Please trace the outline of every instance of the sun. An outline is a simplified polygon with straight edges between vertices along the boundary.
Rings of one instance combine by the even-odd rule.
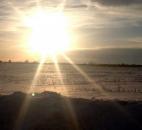
[[[30,27],[32,31],[31,32],[28,42],[30,49],[33,52],[39,53],[41,55],[53,55],[67,51],[69,48],[69,40],[68,21],[66,16],[65,16],[63,12],[53,12],[37,11],[26,19],[26,25]]]

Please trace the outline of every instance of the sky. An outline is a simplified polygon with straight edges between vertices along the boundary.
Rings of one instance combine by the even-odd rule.
[[[0,59],[12,59],[19,60],[28,59],[32,58],[32,54],[29,54],[29,50],[27,48],[27,43],[28,35],[31,29],[24,25],[24,18],[28,16],[32,12],[37,9],[37,3],[43,9],[47,10],[56,9],[61,5],[63,5],[63,11],[70,21],[70,31],[72,35],[72,44],[74,45],[74,49],[83,48],[91,49],[112,48],[142,48],[142,0],[1,0],[0,5]]]

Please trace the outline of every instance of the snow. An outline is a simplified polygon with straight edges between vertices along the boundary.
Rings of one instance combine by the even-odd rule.
[[[6,94],[11,93],[15,91],[21,91],[28,92],[31,86],[34,87],[34,91],[40,92],[45,90],[54,91],[61,93],[61,94],[73,97],[90,98],[110,98],[130,100],[142,100],[142,67],[125,67],[119,66],[115,67],[111,66],[104,66],[84,65],[78,65],[78,66],[82,71],[86,73],[86,74],[93,83],[89,81],[74,68],[70,65],[66,64],[59,64],[60,71],[57,71],[55,65],[51,64],[45,64],[38,75],[35,79],[34,83],[33,85],[33,80],[36,73],[37,67],[38,69],[38,64],[20,64],[12,63],[8,64],[4,63],[0,65],[0,90],[1,94]]]

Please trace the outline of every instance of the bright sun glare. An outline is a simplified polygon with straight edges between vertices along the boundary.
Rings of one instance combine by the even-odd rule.
[[[68,50],[69,48],[69,41],[68,26],[68,22],[66,17],[63,12],[52,12],[48,13],[43,11],[38,11],[26,19],[26,25],[30,27],[32,31],[30,36],[29,41],[30,50],[34,52],[38,53],[41,55],[46,55],[50,54],[54,55]]]

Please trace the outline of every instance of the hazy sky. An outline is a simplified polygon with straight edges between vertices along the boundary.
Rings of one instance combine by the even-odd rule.
[[[23,24],[23,19],[32,11],[36,9],[37,2],[43,9],[48,10],[56,8],[62,3],[64,2],[64,12],[71,21],[71,27],[70,27],[72,34],[73,39],[73,43],[76,47],[85,48],[115,48],[119,47],[124,48],[142,48],[142,0],[1,0],[0,3],[0,58],[5,59],[10,58],[19,60],[27,58],[29,54],[27,50],[26,46],[25,46],[28,34],[31,30]]]

